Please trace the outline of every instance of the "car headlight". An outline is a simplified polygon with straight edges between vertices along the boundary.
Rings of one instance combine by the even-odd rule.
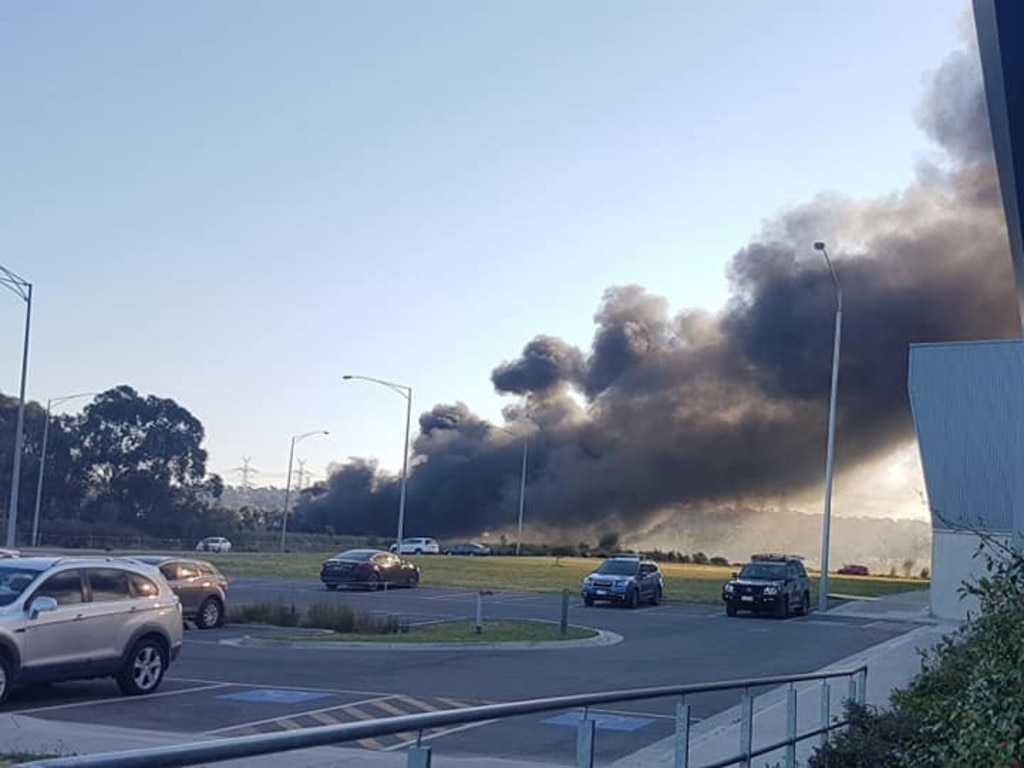
[[[726,584],[724,587],[724,592],[729,594],[733,593],[735,589],[733,584]]]
[[[765,595],[777,595],[779,592],[779,586],[769,585],[764,588],[763,593]]]

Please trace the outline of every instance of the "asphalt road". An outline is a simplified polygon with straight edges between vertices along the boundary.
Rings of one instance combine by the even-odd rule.
[[[184,651],[157,695],[143,699],[120,699],[111,681],[71,683],[16,694],[4,709],[50,719],[192,733],[248,734],[421,712],[475,704],[605,690],[809,672],[909,630],[909,624],[815,616],[779,620],[748,617],[728,619],[717,606],[667,605],[630,610],[616,607],[584,607],[576,594],[570,599],[570,622],[619,633],[624,642],[604,647],[519,651],[491,650],[422,652],[294,649],[237,646],[221,643],[254,630],[235,627],[187,634]],[[359,609],[404,615],[417,622],[474,616],[477,594],[467,590],[425,587],[384,593],[328,592],[317,582],[245,579],[232,586],[233,601],[285,599],[303,605],[322,600],[347,603]],[[571,764],[575,745],[573,714],[533,716],[431,734],[436,754],[486,755]],[[596,760],[604,764],[671,734],[673,701],[653,700],[600,710]],[[484,617],[559,620],[561,597],[556,594],[498,593],[484,596]],[[690,701],[696,718],[705,718],[738,702],[735,693],[696,696]],[[402,749],[413,735],[395,736],[362,742],[368,749]]]

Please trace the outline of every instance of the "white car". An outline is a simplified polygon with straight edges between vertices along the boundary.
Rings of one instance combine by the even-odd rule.
[[[406,554],[440,554],[441,550],[439,543],[433,538],[424,537],[404,538],[400,547],[394,544],[391,545],[389,549],[391,553]]]
[[[223,537],[207,537],[198,542],[194,551],[226,553],[230,551],[232,546],[230,541]]]

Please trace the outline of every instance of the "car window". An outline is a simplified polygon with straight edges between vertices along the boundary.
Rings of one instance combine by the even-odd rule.
[[[156,597],[159,593],[159,588],[156,583],[146,577],[133,572],[128,574],[128,578],[131,588],[132,595],[137,598],[142,597]]]
[[[607,560],[598,569],[598,573],[612,575],[632,575],[637,573],[638,569],[638,562],[629,560]]]
[[[129,599],[131,595],[127,572],[116,569],[103,569],[95,568],[87,571],[93,602],[109,602]]]
[[[740,578],[746,579],[763,580],[774,580],[783,579],[786,574],[786,568],[780,563],[762,563],[751,563],[744,566],[740,573]]]
[[[47,579],[35,592],[34,597],[45,596],[51,597],[61,606],[79,604],[83,602],[81,575],[79,570],[73,569],[56,574]]]
[[[162,563],[159,567],[161,574],[169,581],[174,581],[178,579],[178,564],[174,562]]]
[[[178,579],[181,580],[196,578],[200,575],[199,569],[197,565],[192,563],[183,563],[185,562],[179,564],[178,569]]]
[[[16,601],[38,575],[38,571],[15,567],[2,567],[0,571],[0,607],[9,605]]]
[[[196,563],[200,573],[204,576],[219,576],[221,575],[218,569],[210,563]]]
[[[805,569],[802,563],[796,563],[795,565],[798,577],[805,578],[807,574]]]

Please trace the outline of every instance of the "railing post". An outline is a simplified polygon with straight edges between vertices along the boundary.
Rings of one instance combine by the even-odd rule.
[[[577,731],[577,737],[576,762],[577,768],[593,768],[594,762],[594,747],[596,722],[590,718],[587,710],[585,709]]]
[[[685,698],[681,698],[676,708],[674,768],[688,768],[689,761],[688,759],[690,730],[690,706],[685,703]]]
[[[422,746],[419,745],[408,748],[407,768],[431,768],[431,756],[432,748],[428,746]]]
[[[823,729],[827,729],[830,723],[830,685],[827,679],[822,681],[821,690],[821,721],[820,726]],[[828,734],[827,730],[820,735],[820,742],[823,746],[828,740]]]
[[[796,768],[796,757],[797,719],[797,692],[793,683],[790,683],[787,692],[787,741],[785,762],[786,768]]]
[[[750,768],[750,754],[752,750],[753,721],[753,696],[750,694],[749,689],[745,689],[741,701],[741,721],[740,744],[740,751],[743,758],[741,765],[744,768]]]

